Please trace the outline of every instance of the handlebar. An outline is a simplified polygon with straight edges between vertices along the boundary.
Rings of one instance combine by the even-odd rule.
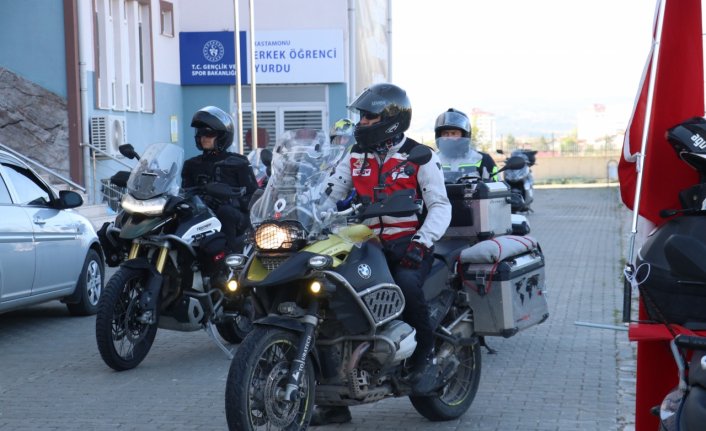
[[[343,217],[351,215],[356,214],[362,206],[361,202],[356,204],[351,204],[350,208],[340,211],[325,211],[321,212],[321,218],[325,220],[329,218],[338,217]]]
[[[678,334],[674,340],[675,343],[678,347],[696,350],[706,351],[706,337],[693,335]]]

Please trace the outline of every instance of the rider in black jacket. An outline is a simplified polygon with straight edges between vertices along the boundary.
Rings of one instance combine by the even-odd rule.
[[[232,251],[241,251],[243,247],[242,235],[250,225],[248,206],[250,199],[257,188],[257,183],[249,162],[245,156],[227,151],[233,140],[233,121],[229,114],[214,106],[207,106],[196,112],[192,119],[191,126],[195,128],[195,145],[204,154],[186,160],[182,172],[182,188],[189,188],[215,182],[224,183],[235,188],[245,187],[246,191],[242,197],[223,200],[206,195],[202,195],[203,200],[216,214],[222,225],[222,230]]]

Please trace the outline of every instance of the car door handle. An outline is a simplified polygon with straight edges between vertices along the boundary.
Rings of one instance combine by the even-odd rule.
[[[46,224],[46,220],[42,219],[38,217],[35,217],[33,220],[34,223],[39,225],[43,225]]]

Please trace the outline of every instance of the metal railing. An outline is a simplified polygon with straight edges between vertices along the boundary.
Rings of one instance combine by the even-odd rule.
[[[91,185],[91,190],[94,191],[93,196],[100,195],[101,199],[93,203],[102,202],[106,202],[111,209],[117,212],[119,209],[119,204],[126,189],[111,183],[110,176],[118,171],[111,170],[98,181],[99,164],[97,161],[98,154],[104,159],[109,159],[127,168],[128,172],[132,170],[132,166],[119,159],[99,148],[89,143],[84,143],[81,145],[91,149],[91,173],[90,177]]]

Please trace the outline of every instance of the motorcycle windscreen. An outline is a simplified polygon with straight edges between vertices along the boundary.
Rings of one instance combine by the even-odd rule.
[[[322,130],[300,129],[286,132],[274,149],[271,169],[272,174],[262,196],[251,208],[251,220],[254,226],[269,220],[298,221],[307,232],[320,231],[324,222],[321,213],[327,209],[325,191],[329,177],[345,148],[339,145],[331,145]]]
[[[143,200],[153,198],[164,194],[177,195],[181,185],[181,171],[184,160],[184,151],[180,146],[168,143],[156,143],[147,148],[137,165],[133,169],[127,182],[128,193],[137,199]]]

